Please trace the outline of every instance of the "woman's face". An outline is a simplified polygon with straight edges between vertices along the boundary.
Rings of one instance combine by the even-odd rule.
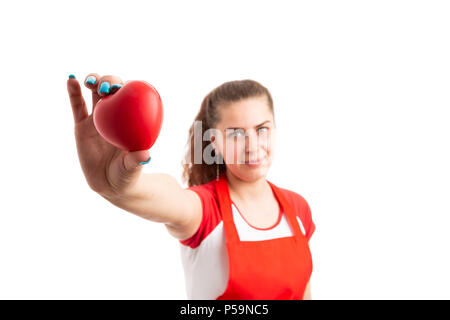
[[[222,155],[228,171],[240,179],[249,182],[265,177],[272,162],[274,153],[275,139],[275,129],[274,118],[265,96],[250,98],[223,106],[220,110],[220,122],[215,126],[220,134],[217,134],[218,139],[213,138],[215,150]]]

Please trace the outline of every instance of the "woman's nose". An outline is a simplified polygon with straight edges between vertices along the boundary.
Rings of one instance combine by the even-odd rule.
[[[253,131],[255,130],[249,130],[249,131],[246,135],[246,152],[252,154],[252,153],[256,153],[258,151],[258,147],[259,143],[257,134]]]

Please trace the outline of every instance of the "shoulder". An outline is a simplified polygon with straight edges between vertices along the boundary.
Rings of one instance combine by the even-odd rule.
[[[283,194],[289,202],[289,203],[295,207],[296,211],[310,210],[309,204],[303,196],[296,192],[288,189],[282,188],[279,187]]]
[[[221,217],[215,185],[215,180],[213,180],[204,184],[190,187],[186,188],[186,190],[189,190],[195,193],[198,197],[201,203],[202,211],[202,217],[201,222],[198,228],[195,233],[189,238],[184,240],[180,240],[181,244],[194,248],[198,247],[203,240],[210,234],[221,221]]]
[[[202,204],[203,211],[209,211],[213,210],[218,209],[219,205],[218,202],[218,198],[215,185],[215,180],[210,181],[204,184],[190,187],[185,189],[191,191],[197,195],[200,200]]]
[[[215,181],[213,180],[201,185],[198,185],[186,188],[186,190],[190,190],[195,192],[196,193],[201,197],[205,197],[218,200],[217,199],[217,197],[215,185]]]

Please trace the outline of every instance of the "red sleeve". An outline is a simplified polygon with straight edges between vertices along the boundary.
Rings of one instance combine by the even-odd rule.
[[[314,223],[312,219],[311,209],[308,203],[304,198],[304,197],[295,192],[286,189],[282,189],[286,191],[297,215],[300,219],[305,229],[305,235],[308,241],[309,241],[316,228]]]
[[[200,225],[195,234],[189,238],[184,240],[180,240],[181,244],[194,248],[198,247],[201,243],[214,229],[221,221],[221,216],[219,208],[217,196],[215,192],[215,188],[213,183],[210,182],[203,185],[200,185],[187,188],[187,190],[191,190],[195,192],[200,199],[202,206],[202,220]]]
[[[306,200],[302,197],[303,200],[306,207],[304,214],[305,227],[306,237],[308,240],[309,241],[311,237],[314,232],[316,227],[312,219],[312,216],[310,207]]]

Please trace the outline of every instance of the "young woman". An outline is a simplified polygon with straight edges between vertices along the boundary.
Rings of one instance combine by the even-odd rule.
[[[118,149],[106,142],[97,132],[93,124],[92,115],[88,111],[78,81],[71,75],[67,83],[68,91],[75,122],[75,135],[78,154],[83,171],[90,188],[118,207],[152,221],[164,223],[171,235],[180,241],[188,299],[311,299],[309,282],[312,271],[312,260],[308,242],[315,229],[308,204],[304,198],[295,192],[278,187],[265,178],[274,157],[275,129],[274,107],[270,92],[257,81],[245,80],[227,82],[214,89],[204,98],[199,112],[189,131],[188,151],[185,158],[183,177],[189,188],[183,188],[172,176],[165,174],[143,174],[142,165],[150,161],[149,150],[129,152]],[[87,76],[84,83],[92,91],[93,111],[97,102],[102,96],[116,92],[124,84],[120,78],[113,76],[102,76],[94,73]]]

